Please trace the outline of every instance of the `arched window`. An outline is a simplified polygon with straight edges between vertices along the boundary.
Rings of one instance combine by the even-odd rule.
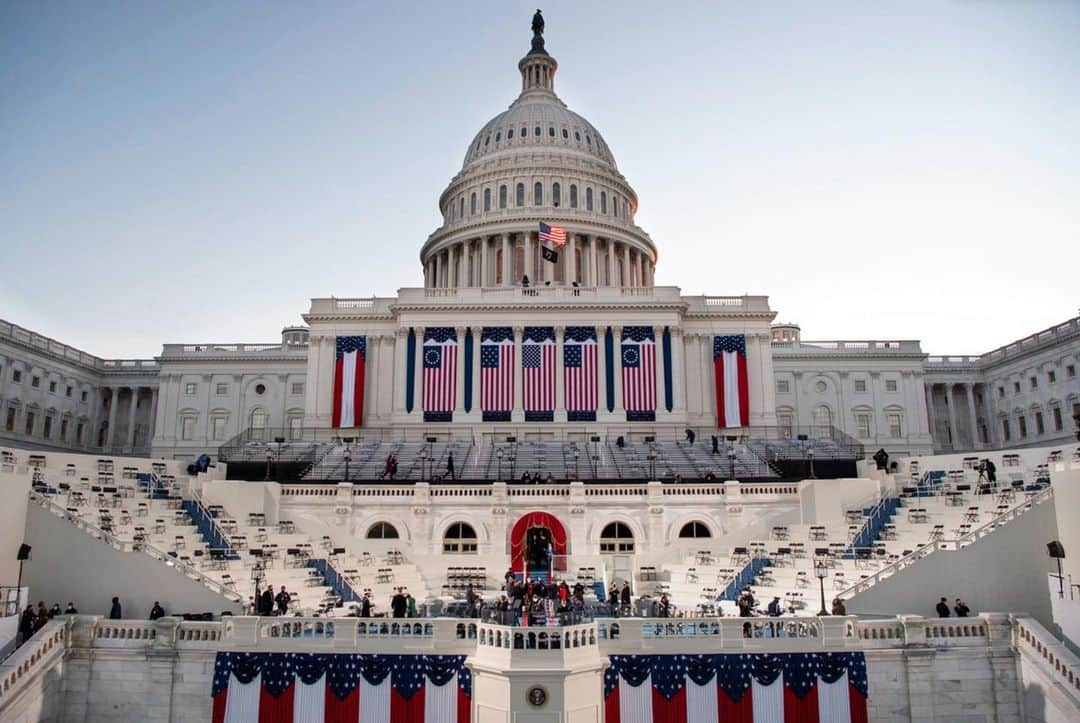
[[[504,210],[507,206],[508,200],[508,190],[506,185],[501,185],[499,191],[499,208]]]
[[[550,125],[549,130],[549,136],[553,138],[556,136],[556,132],[554,127]]]
[[[586,210],[591,211],[593,210],[593,192],[592,188],[586,188]]]
[[[485,147],[489,145],[491,138],[490,134],[489,134],[485,137],[484,144]]]
[[[459,522],[451,525],[444,536],[443,554],[476,554],[478,550],[477,546],[478,542],[476,533],[473,527],[466,523]]]
[[[570,189],[570,208],[578,208],[578,199],[577,188],[576,184],[571,184]]]
[[[514,267],[511,275],[513,280],[520,280],[524,274],[525,264],[525,254],[523,245],[518,245],[514,248],[513,265]]]
[[[681,529],[679,533],[679,538],[708,538],[712,537],[710,529],[704,523],[697,521],[693,521],[685,524]]]
[[[399,539],[399,534],[394,526],[386,522],[377,522],[369,528],[366,534],[366,539]]]
[[[634,550],[634,539],[630,528],[622,522],[612,522],[603,528],[600,538],[600,553],[605,554],[632,554]]]
[[[516,205],[520,207],[520,206],[524,206],[525,200],[525,188],[523,183],[518,183],[516,187]]]
[[[607,197],[605,191],[601,191],[600,196],[600,212],[606,215],[607,211]]]
[[[562,131],[562,135],[563,139],[568,139],[569,136],[567,128],[563,128]]]
[[[477,197],[475,192],[473,192],[470,197],[470,215],[475,215],[477,211]]]
[[[520,132],[520,136],[521,140],[525,140],[527,136],[527,129],[526,127],[522,127]]]
[[[534,185],[534,198],[533,203],[537,206],[542,205],[543,201],[543,186],[541,182],[536,182]]]
[[[495,285],[501,285],[503,282],[503,252],[501,248],[495,250],[495,277],[494,281]]]
[[[579,131],[575,131],[574,135],[577,142],[581,142],[581,135]]]
[[[558,207],[561,203],[561,185],[557,182],[553,184],[552,191],[552,200],[553,206]]]
[[[496,133],[495,140],[497,144],[501,139],[501,130]]]
[[[826,405],[820,405],[814,409],[813,416],[813,423],[815,428],[814,433],[817,435],[827,435],[832,425],[832,410]]]
[[[487,187],[484,191],[483,202],[483,209],[486,213],[491,210],[491,189]]]
[[[534,136],[536,137],[540,137],[542,133],[541,127],[539,126],[535,126],[534,131]]]

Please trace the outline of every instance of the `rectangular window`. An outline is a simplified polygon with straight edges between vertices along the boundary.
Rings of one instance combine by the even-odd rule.
[[[1076,376],[1075,365],[1068,365],[1066,368],[1066,375],[1068,378],[1072,378]]]
[[[1026,417],[1022,414],[1018,419],[1018,426],[1019,434],[1022,439],[1027,437],[1027,428]]]
[[[1004,398],[1005,394],[1005,390],[1003,386],[1002,387],[998,387],[998,394],[999,398]]]
[[[782,414],[778,416],[778,424],[780,428],[780,432],[783,438],[788,438],[792,436],[793,432],[793,416],[790,414]]]
[[[886,380],[885,384],[886,392],[896,392],[898,388],[897,381],[895,380]]]
[[[32,376],[31,385],[34,388],[40,388],[41,380],[40,376]]]
[[[84,424],[79,422],[76,427],[76,435],[75,442],[80,445],[83,444]]]
[[[44,420],[43,429],[43,437],[47,439],[51,438],[53,417],[46,416]]]
[[[88,392],[84,390],[84,391],[81,392],[81,401],[85,403],[88,399]]]
[[[1021,390],[1020,387],[1020,383],[1015,381],[1013,385],[1014,393],[1019,394]]]
[[[190,396],[196,394],[197,387],[196,383],[189,383],[191,382],[185,384],[185,394]]]
[[[889,428],[889,438],[898,439],[903,436],[902,423],[902,415],[898,413],[889,413],[887,417]]]
[[[24,430],[26,435],[33,435],[35,427],[35,414],[32,412],[27,412],[25,419],[25,425]]]
[[[219,441],[224,439],[225,432],[226,418],[224,417],[214,417],[212,420],[212,440]]]
[[[73,395],[73,387],[69,384],[66,388],[65,396],[70,399]]]
[[[217,383],[215,387],[215,391],[216,395],[221,396],[228,395],[229,391],[229,387],[228,383]]]
[[[1056,383],[1056,372],[1051,370],[1047,372],[1048,382],[1050,384]]]
[[[776,389],[777,393],[789,393],[790,389],[788,380],[778,380],[776,383]]]
[[[288,424],[290,439],[300,439],[302,435],[303,421],[302,417],[292,417],[288,419]]]
[[[15,428],[17,411],[14,407],[9,407],[6,412],[5,431],[10,432],[14,432]]]
[[[854,386],[855,392],[861,393],[865,393],[867,390],[867,384],[865,379],[856,379],[854,382]]]
[[[1054,425],[1054,430],[1059,432],[1063,430],[1063,419],[1060,407],[1054,407],[1052,410],[1052,417]]]
[[[1039,386],[1038,385],[1037,377],[1033,376],[1029,378],[1030,389],[1035,389]]]
[[[1004,441],[1009,441],[1011,438],[1011,432],[1010,427],[1009,420],[1005,419],[1007,420],[1002,420],[1002,427],[1003,437]]]
[[[69,424],[68,420],[64,419],[61,423],[60,435],[60,439],[66,441],[68,436]]]
[[[12,383],[21,383],[22,377],[22,371],[18,369],[12,369]]]
[[[1035,412],[1035,419],[1036,435],[1040,436],[1045,433],[1044,420],[1042,412]]]
[[[194,436],[195,421],[196,421],[194,417],[183,417],[181,420],[181,440],[188,441],[192,440]]]
[[[291,386],[291,393],[294,395],[304,395],[304,382],[294,382]]]
[[[56,381],[50,381],[48,385],[48,390],[50,394],[56,394],[58,386]]]
[[[871,437],[871,416],[868,414],[857,414],[856,416],[857,432],[860,439],[867,439]]]

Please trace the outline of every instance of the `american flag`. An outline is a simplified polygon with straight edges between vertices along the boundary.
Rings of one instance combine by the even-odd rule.
[[[456,402],[457,356],[457,339],[455,330],[451,327],[426,328],[423,349],[423,406],[425,421],[451,421]]]
[[[221,652],[216,657],[212,689],[212,723],[255,723],[260,720],[281,723],[316,723],[344,721],[418,721],[445,723],[469,723],[471,711],[471,673],[464,664],[465,656],[277,653],[243,653]]]
[[[525,327],[522,348],[522,380],[523,406],[526,416],[526,421],[553,421],[555,405],[555,340],[553,327]]]
[[[539,239],[541,243],[546,242],[552,243],[556,246],[561,246],[566,244],[568,237],[568,232],[564,228],[549,225],[543,222],[539,222]]]
[[[622,335],[621,358],[624,406],[628,421],[654,421],[656,404],[656,345],[653,327],[643,326],[623,327]]]
[[[512,329],[508,327],[484,327],[481,336],[481,406],[483,421],[509,421],[514,404],[514,342]]]
[[[749,392],[747,355],[745,335],[731,335],[729,336],[715,336],[714,341],[714,367],[717,410],[717,427],[722,428],[730,428],[743,427],[749,425]]]
[[[595,327],[566,327],[564,342],[564,380],[565,402],[569,421],[595,421],[598,402],[598,345]]]
[[[868,720],[866,663],[864,653],[797,653],[781,654],[617,655],[610,657],[611,664],[604,673],[605,723],[628,721],[667,721],[671,723],[751,723],[787,721],[845,723],[864,723]]]
[[[336,340],[336,347],[332,425],[336,428],[362,427],[365,378],[366,341],[365,336],[338,336]]]

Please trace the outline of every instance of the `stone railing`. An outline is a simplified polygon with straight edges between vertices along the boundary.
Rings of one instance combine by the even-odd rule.
[[[1000,526],[1016,518],[1035,505],[1044,502],[1053,496],[1053,487],[1046,487],[982,525],[955,539],[932,541],[915,549],[912,553],[879,569],[872,574],[865,577],[849,587],[839,592],[838,597],[846,598],[868,589],[882,580],[912,565],[938,550],[958,550],[992,533]]]
[[[1009,615],[997,613],[984,613],[972,618],[924,618],[920,616],[905,615],[879,620],[858,620],[853,625],[853,629],[865,648],[891,648],[899,646],[928,646],[938,648],[984,646],[1001,642],[1003,638],[1000,633],[995,636],[994,631],[1010,627]]]
[[[1040,668],[1062,687],[1074,701],[1080,699],[1080,659],[1050,634],[1036,620],[1026,617],[1012,616],[1013,645],[1021,655],[1027,655],[1038,662]]]
[[[437,651],[441,654],[467,654],[475,650],[478,626],[476,621],[452,618],[381,619],[377,618],[263,618],[247,616],[225,618],[220,625],[222,630],[219,648],[233,650],[294,651],[300,648],[311,651],[342,650],[357,652],[383,652]]]
[[[68,621],[64,618],[52,620],[29,641],[25,643],[0,664],[0,720],[5,707],[28,682],[51,668],[63,657],[68,633]]]
[[[855,617],[837,617],[814,618],[736,618],[661,619],[627,618],[605,620],[597,623],[601,649],[604,654],[660,653],[737,651],[747,652],[760,651],[793,652],[856,648],[862,645],[854,627]]]

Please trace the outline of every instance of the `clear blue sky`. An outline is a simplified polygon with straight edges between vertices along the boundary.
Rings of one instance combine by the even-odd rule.
[[[274,341],[283,325],[299,323],[311,297],[385,295],[422,282],[417,250],[439,221],[436,202],[478,128],[512,101],[520,84],[515,63],[528,49],[532,3],[20,2],[0,4],[0,316],[103,356],[151,356],[166,342]],[[547,48],[561,62],[556,87],[562,99],[600,128],[641,200],[637,218],[661,249],[656,283],[681,286],[685,293],[768,293],[780,319],[801,322],[806,338],[919,338],[930,353],[978,353],[1070,317],[1080,304],[1080,1],[799,2],[545,4]]]

